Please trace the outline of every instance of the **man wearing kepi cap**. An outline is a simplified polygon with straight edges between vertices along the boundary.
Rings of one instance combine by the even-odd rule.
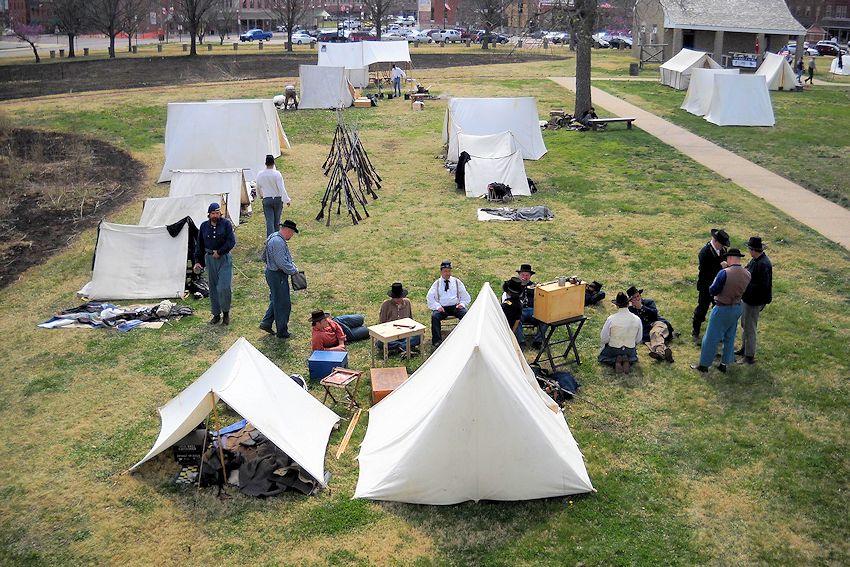
[[[267,238],[262,257],[265,263],[265,277],[270,290],[270,296],[268,308],[258,327],[270,334],[274,334],[280,339],[285,339],[290,337],[288,326],[291,310],[291,305],[289,277],[299,272],[294,263],[287,243],[298,230],[296,223],[288,219],[280,224],[279,230]],[[272,326],[273,322],[276,328],[276,333]]]
[[[440,265],[441,277],[436,280],[429,289],[426,299],[428,308],[432,310],[431,326],[432,330],[432,344],[435,348],[442,342],[441,321],[452,315],[461,320],[465,315],[467,307],[472,300],[462,281],[452,275],[452,263],[448,260],[443,260]]]
[[[724,256],[728,266],[719,272],[708,290],[715,302],[702,343],[699,364],[690,366],[701,372],[706,372],[715,356],[719,343],[723,342],[723,353],[718,369],[726,373],[727,365],[734,362],[734,345],[738,322],[742,313],[742,297],[751,279],[750,273],[739,263],[743,255],[738,248],[730,248]]]
[[[264,216],[265,217],[267,237],[278,230],[283,205],[290,206],[291,200],[286,190],[281,173],[275,169],[275,161],[273,155],[266,155],[265,162],[266,168],[257,175],[256,182],[258,196],[262,199]]]
[[[746,268],[751,274],[751,280],[742,297],[743,305],[743,311],[741,320],[742,332],[742,347],[736,354],[744,356],[744,362],[748,364],[755,364],[755,359],[757,343],[757,329],[760,314],[764,307],[772,301],[772,263],[764,252],[766,248],[761,237],[754,236],[749,238],[747,245],[751,259]]]
[[[711,240],[698,252],[699,268],[698,277],[696,286],[698,291],[698,302],[693,314],[692,335],[695,343],[699,344],[700,329],[705,319],[713,300],[709,292],[709,288],[720,270],[726,267],[723,256],[730,243],[729,235],[722,229],[711,229]]]
[[[200,273],[202,267],[206,267],[208,274],[211,310],[213,317],[208,323],[229,325],[232,291],[232,259],[230,253],[236,242],[234,230],[229,220],[222,218],[221,210],[218,203],[211,203],[208,208],[208,220],[202,223],[199,230],[199,235],[195,251],[195,272]]]

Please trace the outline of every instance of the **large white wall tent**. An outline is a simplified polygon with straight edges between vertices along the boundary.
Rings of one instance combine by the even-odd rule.
[[[796,84],[796,77],[790,65],[786,59],[780,55],[769,52],[765,52],[763,62],[754,74],[765,76],[769,90],[792,90]]]
[[[256,171],[268,154],[278,157],[280,153],[280,145],[274,124],[270,124],[264,102],[235,103],[225,102],[168,103],[165,139],[165,162],[159,178],[160,182],[171,180],[171,170],[186,169],[224,169],[235,168]]]
[[[524,159],[538,160],[547,152],[541,133],[536,101],[533,97],[519,97],[517,98],[449,98],[443,129],[443,142],[448,144],[447,160],[456,162],[459,155],[458,134],[489,135],[510,132],[513,136],[517,148]]]
[[[353,103],[354,97],[353,89],[347,78],[346,72],[343,67],[334,67],[307,65],[299,65],[300,100],[299,109],[333,109],[350,107]]]
[[[197,227],[208,218],[208,205],[213,202],[224,203],[223,194],[198,194],[181,197],[148,198],[144,200],[142,213],[139,222],[139,226],[160,226],[173,224],[184,218],[189,216]],[[227,214],[229,219],[229,210]]]
[[[685,98],[681,108],[689,112],[698,116],[703,116],[707,113],[710,106],[713,90],[714,76],[718,74],[739,74],[739,69],[711,69],[700,68],[693,69]]]
[[[244,338],[239,338],[204,374],[159,410],[162,423],[160,434],[148,454],[130,469],[133,470],[182,439],[209,415],[216,401],[221,400],[248,421],[323,486],[325,486],[324,462],[329,436],[334,425],[340,418],[303,389]]]
[[[201,194],[227,194],[227,214],[235,226],[239,226],[240,209],[241,205],[250,203],[250,198],[246,186],[244,175],[241,169],[208,169],[186,170],[179,169],[172,172],[172,176],[169,193],[169,197],[184,197]]]
[[[218,100],[209,100],[206,102],[234,104],[258,104],[262,105],[267,124],[267,130],[270,140],[270,144],[274,151],[273,155],[280,155],[281,151],[291,149],[290,143],[281,123],[278,111],[272,99],[220,99]]]
[[[695,68],[713,68],[718,69],[722,67],[712,59],[707,53],[686,49],[682,49],[681,51],[660,66],[661,78],[661,83],[679,90],[684,90],[688,88],[691,72]]]
[[[410,60],[409,46],[406,41],[362,41],[347,43],[318,43],[318,65],[325,67],[343,67],[347,70],[348,78],[352,85],[359,88],[367,86],[369,78],[368,71],[370,65],[381,63],[407,63],[409,68]]]
[[[354,497],[422,504],[448,505],[471,500],[527,500],[593,491],[582,456],[559,407],[539,387],[489,284],[485,284],[469,311],[443,343],[406,382],[370,410],[369,425],[359,455],[360,472]]]
[[[709,122],[722,126],[775,126],[775,120],[767,84],[764,76],[754,75],[715,75],[713,92],[710,107],[704,118]]]
[[[184,225],[177,236],[172,236],[165,226],[143,226],[125,225],[102,222],[99,227],[92,278],[77,294],[94,300],[156,299],[182,297],[185,285],[189,239],[189,228]]]

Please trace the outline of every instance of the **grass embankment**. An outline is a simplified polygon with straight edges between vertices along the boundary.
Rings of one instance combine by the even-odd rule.
[[[847,184],[845,166],[850,156],[850,147],[842,134],[850,120],[850,89],[838,87],[812,87],[803,92],[770,92],[777,125],[772,128],[719,127],[680,108],[686,94],[657,83],[598,81],[595,86],[602,88],[722,146],[845,207],[850,209],[850,188]]]
[[[196,303],[199,315],[154,332],[42,331],[34,324],[54,310],[75,304],[74,292],[87,281],[95,239],[92,230],[0,294],[0,355],[6,361],[1,427],[4,449],[0,534],[3,561],[12,564],[419,564],[589,564],[840,564],[850,562],[847,485],[850,480],[847,345],[850,338],[850,254],[638,130],[613,129],[606,133],[544,132],[549,154],[526,167],[542,191],[522,204],[544,204],[556,213],[550,223],[477,223],[474,212],[482,203],[459,196],[437,157],[444,102],[430,102],[417,114],[399,99],[369,110],[345,110],[346,120],[356,125],[385,184],[362,226],[334,217],[330,229],[313,221],[326,180],[319,174],[336,121],[333,112],[303,111],[281,115],[294,149],[278,160],[295,203],[286,213],[303,229],[292,241],[293,256],[310,277],[310,290],[294,297],[293,338],[281,345],[255,329],[268,300],[260,263],[263,223],[259,214],[239,228],[235,259],[233,325],[226,330],[205,325],[207,301]],[[588,309],[590,319],[578,343],[585,364],[574,368],[586,398],[569,404],[568,422],[585,455],[596,495],[528,502],[463,504],[446,508],[350,501],[357,476],[356,453],[368,421],[362,418],[348,451],[339,461],[329,456],[330,488],[312,499],[285,495],[264,501],[238,496],[219,501],[211,491],[175,490],[171,480],[176,467],[164,456],[131,477],[119,474],[146,453],[160,428],[156,409],[198,376],[239,336],[245,336],[287,372],[304,372],[309,348],[308,313],[318,306],[334,313],[363,312],[373,323],[390,282],[401,279],[409,288],[417,319],[428,320],[423,298],[442,258],[453,258],[457,273],[475,293],[486,280],[497,286],[523,262],[533,263],[540,280],[575,273],[604,282],[609,295],[632,284],[642,286],[679,330],[687,334],[694,299],[695,256],[712,226],[724,226],[738,245],[753,233],[765,237],[775,266],[775,301],[762,315],[758,365],[702,377],[686,367],[698,351],[685,341],[673,342],[676,364],[655,364],[642,349],[638,372],[618,378],[595,364],[600,326],[613,308]],[[221,97],[233,91],[225,84],[2,104],[19,124],[86,132],[120,144],[149,166],[152,180],[161,166],[166,101]],[[429,72],[424,76],[435,90],[466,95],[536,95],[542,116],[551,107],[571,106],[567,92],[548,81],[526,79],[565,73],[557,62],[473,69]],[[241,96],[270,96],[279,81],[243,83]],[[369,369],[369,345],[351,345],[351,367]],[[133,201],[109,220],[136,222],[141,204]],[[150,182],[142,193],[160,196],[168,189]],[[330,456],[342,440],[340,430],[330,437]]]

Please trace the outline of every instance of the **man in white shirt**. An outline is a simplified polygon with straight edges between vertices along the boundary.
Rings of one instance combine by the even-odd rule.
[[[257,175],[256,182],[257,195],[262,199],[263,209],[266,225],[267,237],[277,231],[279,227],[283,204],[291,206],[291,200],[285,188],[282,176],[274,167],[275,163],[273,155],[267,155],[265,159],[266,168]]]
[[[616,373],[630,373],[631,364],[636,363],[638,359],[635,345],[641,342],[643,331],[641,319],[629,311],[629,298],[624,292],[619,292],[613,303],[618,307],[618,312],[608,317],[601,331],[602,349],[597,359],[601,363],[614,366]]]
[[[401,87],[401,81],[407,78],[405,72],[394,64],[393,63],[391,75],[394,91],[394,96],[400,97],[402,96]]]
[[[445,260],[440,264],[441,276],[431,285],[426,298],[428,307],[432,312],[431,324],[432,332],[432,343],[435,348],[442,342],[441,327],[441,321],[450,316],[454,316],[461,320],[467,312],[467,306],[471,303],[471,298],[464,285],[459,279],[452,276],[452,265],[449,260]]]

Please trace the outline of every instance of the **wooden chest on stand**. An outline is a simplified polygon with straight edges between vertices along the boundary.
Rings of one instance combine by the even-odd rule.
[[[562,286],[556,281],[536,285],[534,299],[534,317],[545,323],[551,323],[583,315],[584,311],[585,291],[586,286],[585,282],[575,285],[567,282]]]

